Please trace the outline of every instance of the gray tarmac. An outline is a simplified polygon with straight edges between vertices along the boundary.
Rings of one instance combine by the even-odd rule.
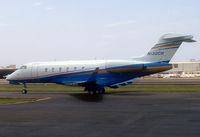
[[[51,97],[51,99],[37,102],[26,103],[20,104],[0,105],[0,137],[200,137],[200,93],[152,93],[130,92],[116,93],[101,95],[89,95],[85,93],[62,93],[30,92],[26,95],[23,95],[19,92],[0,92],[0,96],[27,97]]]

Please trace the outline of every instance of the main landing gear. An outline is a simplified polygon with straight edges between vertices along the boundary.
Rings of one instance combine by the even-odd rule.
[[[86,86],[85,91],[88,91],[88,94],[92,95],[101,94],[105,94],[105,88],[103,87],[99,88],[95,88],[87,87]]]
[[[26,83],[23,83],[23,88],[21,92],[23,93],[21,94],[27,94],[27,92],[26,87],[27,89]]]

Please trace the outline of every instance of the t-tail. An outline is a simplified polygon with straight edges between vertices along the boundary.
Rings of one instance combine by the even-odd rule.
[[[166,34],[162,36],[161,37],[156,45],[153,47],[151,49],[147,54],[142,57],[136,58],[133,59],[135,60],[147,62],[164,62],[168,63],[174,55],[182,43],[183,42],[195,42],[197,41],[193,40],[193,36],[192,35],[176,34]]]

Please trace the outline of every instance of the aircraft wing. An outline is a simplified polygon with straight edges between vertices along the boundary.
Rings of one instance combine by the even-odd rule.
[[[69,81],[61,83],[59,84],[62,84],[72,86],[85,86],[89,84],[96,84],[96,81],[99,70],[99,68],[97,67],[90,76],[87,81],[76,81],[78,80],[73,81]]]
[[[97,77],[99,70],[98,66],[93,72],[92,74],[87,81],[88,82],[96,82]]]
[[[108,86],[111,88],[118,88],[118,86],[125,86],[133,83],[134,80],[133,79],[131,80],[125,81]]]

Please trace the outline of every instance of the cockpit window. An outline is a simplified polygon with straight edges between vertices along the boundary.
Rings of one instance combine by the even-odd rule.
[[[27,66],[24,65],[19,68],[21,69],[27,69]]]

